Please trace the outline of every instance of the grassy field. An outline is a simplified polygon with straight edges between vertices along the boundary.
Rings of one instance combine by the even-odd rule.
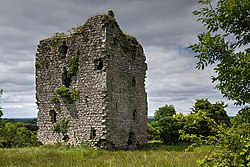
[[[210,148],[200,148],[190,152],[185,151],[186,146],[166,146],[158,144],[151,144],[139,150],[133,151],[114,151],[94,150],[90,148],[84,147],[77,147],[55,146],[44,146],[33,148],[22,148],[0,149],[0,166],[3,167],[7,166],[12,167],[16,166],[21,167],[52,167],[56,166],[65,167],[75,166],[90,167],[193,167],[197,166],[197,160],[201,159],[208,154]]]

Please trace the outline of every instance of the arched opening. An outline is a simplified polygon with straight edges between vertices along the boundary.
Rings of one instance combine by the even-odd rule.
[[[64,86],[69,87],[70,86],[72,81],[70,77],[68,77],[68,72],[65,66],[63,69],[62,77],[62,81],[63,85],[66,85]]]
[[[97,59],[99,60],[95,60],[94,65],[95,63],[95,69],[98,70],[102,70],[103,68],[103,63],[101,59]]]
[[[118,45],[117,41],[118,41],[117,37],[115,37],[113,43],[114,41],[114,45],[117,46]]]
[[[133,112],[133,120],[136,120],[137,118],[137,113],[136,108]]]
[[[135,87],[136,86],[136,82],[135,77],[133,77],[132,82],[132,87]]]
[[[136,137],[134,133],[134,132],[131,131],[129,134],[128,141],[127,140],[127,145],[131,146],[135,146],[137,142]]]
[[[50,110],[49,114],[51,118],[51,122],[54,123],[56,123],[57,119],[56,118],[57,113],[53,110]]]
[[[66,41],[64,41],[63,40],[62,45],[59,46],[60,59],[61,58],[66,58],[66,55],[68,51],[68,46],[66,45]]]
[[[90,137],[92,139],[96,137],[96,130],[93,128],[91,128],[91,132]]]

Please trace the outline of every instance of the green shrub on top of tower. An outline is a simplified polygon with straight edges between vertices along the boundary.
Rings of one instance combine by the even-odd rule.
[[[61,39],[67,37],[68,35],[62,32],[61,33],[57,32],[53,34],[53,36],[47,39],[46,40],[50,46],[54,47],[58,47],[61,41]]]
[[[126,39],[131,42],[134,43],[138,43],[136,37],[133,36],[127,33],[125,33]]]
[[[137,43],[137,39],[133,36],[126,33],[122,36],[121,40],[122,42],[121,49],[122,47],[123,51],[127,53],[131,48],[131,43]]]
[[[70,32],[72,33],[70,34],[74,34],[83,33],[84,32],[84,28],[83,25],[77,25],[76,27],[72,27]]]

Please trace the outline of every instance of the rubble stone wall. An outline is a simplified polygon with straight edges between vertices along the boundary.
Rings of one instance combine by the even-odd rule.
[[[103,148],[124,148],[133,147],[147,143],[147,96],[145,90],[145,78],[147,66],[142,47],[135,38],[124,34],[119,27],[113,16],[107,15],[97,15],[87,20],[87,22],[75,32],[69,35],[59,34],[39,42],[36,57],[36,94],[38,109],[38,140],[44,144],[51,144],[61,142],[73,144],[90,143],[91,145]],[[55,131],[56,127],[62,127],[62,121],[67,121],[66,131]]]

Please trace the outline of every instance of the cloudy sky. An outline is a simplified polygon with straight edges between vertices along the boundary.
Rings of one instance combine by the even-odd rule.
[[[146,85],[146,90],[148,94],[148,99],[149,115],[153,115],[154,111],[161,106],[168,104],[173,104],[178,112],[189,113],[196,99],[201,98],[208,98],[211,102],[224,101],[230,105],[227,109],[229,115],[235,115],[239,108],[233,106],[233,102],[225,100],[215,88],[210,79],[213,74],[212,67],[204,71],[199,71],[195,69],[196,60],[193,53],[186,47],[196,42],[196,33],[204,31],[200,23],[196,22],[196,18],[192,15],[192,11],[200,7],[197,0],[100,0],[14,0],[0,0],[0,87],[5,91],[1,99],[1,104],[4,113],[4,117],[10,118],[31,117],[36,117],[37,109],[36,110],[34,63],[36,48],[39,40],[50,37],[56,32],[66,32],[75,26],[83,24],[90,17],[97,14],[108,13],[106,12],[111,9],[115,12],[116,18],[123,31],[137,37],[137,38],[144,48],[147,59],[148,67]]]

